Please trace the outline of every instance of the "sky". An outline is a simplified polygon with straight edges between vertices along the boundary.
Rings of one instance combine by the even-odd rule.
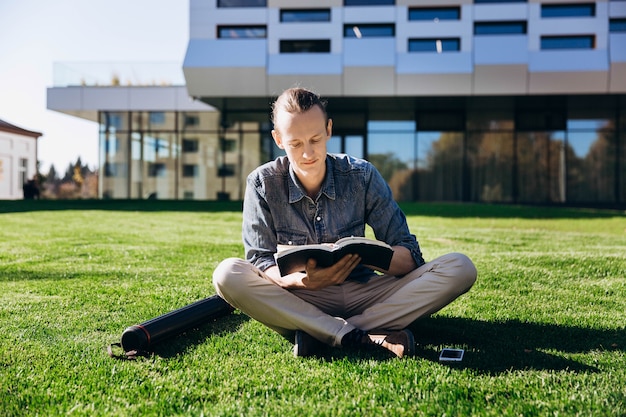
[[[80,157],[82,162],[92,168],[98,167],[98,124],[46,109],[46,89],[54,85],[53,71],[54,63],[85,63],[94,62],[113,63],[158,62],[182,65],[188,41],[189,27],[189,0],[0,0],[0,119],[25,129],[43,133],[38,142],[38,158],[41,164],[40,171],[45,175],[53,164],[57,172],[63,172]]]

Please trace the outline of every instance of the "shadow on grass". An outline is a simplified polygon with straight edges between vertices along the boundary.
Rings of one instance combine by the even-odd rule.
[[[470,369],[482,374],[495,375],[506,372],[535,370],[558,371],[566,371],[578,373],[590,373],[599,372],[598,368],[567,357],[573,354],[588,354],[592,352],[613,351],[625,352],[626,348],[626,333],[625,329],[607,330],[590,329],[577,327],[522,322],[515,320],[500,322],[489,322],[459,318],[434,317],[417,321],[410,327],[416,336],[417,348],[416,357],[437,362],[441,347],[461,347],[467,349],[462,363],[449,362],[441,365],[457,369]],[[186,354],[193,346],[201,344],[210,338],[237,331],[249,318],[244,314],[230,314],[201,327],[160,343],[154,349],[155,354],[166,359]],[[395,358],[377,349],[370,351],[353,351],[322,346],[317,357],[327,361],[340,360],[347,360],[356,362],[368,359],[383,361]]]
[[[623,216],[626,204],[619,203],[605,205],[589,205],[588,208],[557,205],[519,205],[475,203],[442,203],[420,202],[406,202],[400,204],[405,214],[419,216],[433,216],[451,218],[479,217],[484,218],[530,218],[534,219],[557,218],[583,219],[588,218],[605,218],[619,216]],[[84,210],[127,211],[152,212],[164,211],[179,212],[242,212],[242,201],[161,200],[93,200],[0,200],[0,213],[7,213],[41,211]]]
[[[177,336],[165,340],[154,347],[153,353],[163,358],[171,358],[182,355],[186,353],[195,346],[199,345],[214,336],[219,336],[228,333],[235,332],[240,328],[242,324],[249,320],[248,316],[244,314],[229,314],[229,315],[218,318],[196,329],[189,330]]]
[[[461,347],[466,349],[465,357],[461,363],[448,362],[449,366],[459,369],[470,369],[487,374],[498,374],[504,372],[520,370],[545,370],[583,372],[598,372],[597,368],[567,357],[573,354],[588,354],[594,351],[626,351],[626,329],[604,330],[567,326],[522,322],[516,320],[509,320],[501,322],[490,322],[459,318],[432,317],[420,320],[411,326],[418,344],[417,356],[433,361],[438,361],[438,355],[441,347]]]

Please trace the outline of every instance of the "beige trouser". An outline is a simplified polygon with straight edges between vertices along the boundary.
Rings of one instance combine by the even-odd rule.
[[[367,331],[374,329],[397,330],[403,329],[420,317],[429,315],[439,310],[470,289],[476,279],[477,271],[470,259],[460,253],[451,253],[431,261],[400,278],[388,275],[376,276],[366,283],[350,281],[320,290],[286,290],[269,281],[264,273],[247,261],[236,258],[225,259],[214,271],[213,280],[217,293],[230,304],[260,322],[286,336],[300,329],[328,345],[339,346],[344,335],[355,328]]]

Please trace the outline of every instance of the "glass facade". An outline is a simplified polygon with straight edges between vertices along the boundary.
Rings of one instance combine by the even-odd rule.
[[[345,153],[367,159],[378,168],[399,201],[451,201],[538,204],[610,204],[626,202],[626,110],[615,97],[550,97],[489,98],[420,98],[389,100],[373,98],[352,102],[336,98],[329,100],[329,114],[333,119],[334,133],[328,144],[329,153]],[[236,200],[243,198],[246,177],[255,167],[284,153],[273,144],[268,115],[239,110],[235,113],[203,112],[100,112],[101,197],[106,198]]]

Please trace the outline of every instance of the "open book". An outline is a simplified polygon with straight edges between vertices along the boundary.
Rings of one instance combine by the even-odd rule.
[[[330,243],[303,245],[294,246],[288,245],[278,245],[277,252],[275,256],[281,275],[286,275],[295,272],[304,271],[308,259],[312,258],[316,260],[319,267],[327,267],[332,265],[348,254],[358,254],[361,258],[361,264],[369,265],[375,267],[385,270],[389,268],[393,254],[393,250],[390,245],[383,242],[362,237],[347,237],[339,240],[334,243]]]

